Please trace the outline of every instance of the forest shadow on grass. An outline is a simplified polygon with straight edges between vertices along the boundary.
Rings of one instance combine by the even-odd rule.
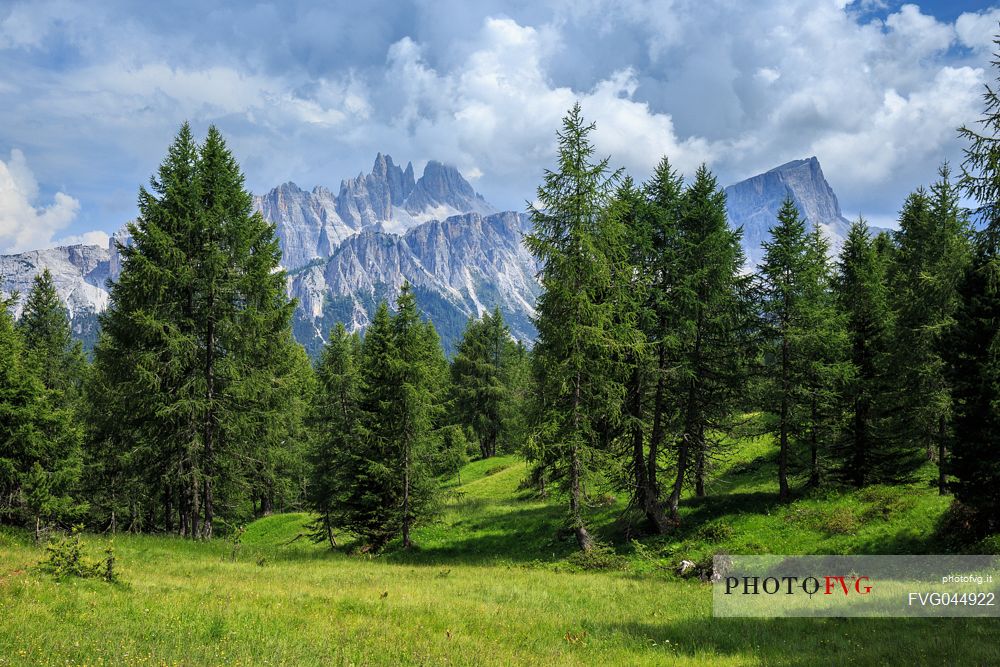
[[[683,499],[681,507],[682,526],[695,527],[726,515],[744,513],[765,514],[784,506],[777,498],[776,493],[765,491],[751,491],[753,492],[731,493],[724,495],[710,495],[703,497],[691,497]]]
[[[511,510],[488,517],[478,517],[454,527],[456,535],[445,542],[436,544],[429,540],[421,543],[418,537],[416,550],[404,551],[395,544],[385,555],[387,559],[396,562],[417,565],[439,565],[451,563],[473,565],[480,565],[502,562],[522,563],[559,560],[575,550],[576,544],[572,537],[560,530],[564,516],[560,507],[544,506]]]
[[[865,618],[729,618],[700,617],[657,623],[630,623],[594,625],[589,628],[595,636],[611,633],[622,635],[638,645],[668,647],[673,654],[694,657],[708,655],[750,658],[764,665],[805,665],[850,664],[873,665],[902,664],[917,665],[1000,664],[1000,643],[995,642],[996,618],[967,619]]]

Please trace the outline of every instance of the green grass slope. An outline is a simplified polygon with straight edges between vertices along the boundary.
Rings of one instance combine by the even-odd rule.
[[[712,619],[710,585],[676,577],[675,566],[681,558],[697,560],[722,550],[734,553],[927,553],[941,547],[934,532],[949,501],[936,496],[926,476],[910,486],[802,496],[786,506],[774,502],[774,451],[768,439],[740,441],[727,462],[715,469],[706,499],[685,498],[684,528],[669,537],[639,538],[623,520],[624,498],[614,499],[595,482],[588,516],[599,538],[614,548],[595,559],[580,560],[571,537],[558,531],[565,517],[564,499],[556,493],[546,499],[523,487],[528,465],[514,456],[469,463],[457,477],[442,481],[446,498],[440,516],[414,533],[419,548],[411,553],[393,549],[378,557],[352,555],[349,539],[338,552],[304,538],[308,514],[275,515],[248,525],[238,549],[225,539],[201,544],[168,537],[119,536],[114,539],[122,583],[53,578],[34,567],[44,554],[20,531],[0,531],[0,665],[388,665],[411,664],[494,665],[675,665],[921,664],[999,664],[995,620],[855,619]],[[87,536],[87,551],[97,556],[107,537]]]

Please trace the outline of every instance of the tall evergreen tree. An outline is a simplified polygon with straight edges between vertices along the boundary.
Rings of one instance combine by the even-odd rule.
[[[564,119],[558,136],[558,166],[555,171],[547,170],[537,193],[537,203],[529,208],[534,230],[524,239],[527,247],[542,265],[539,277],[543,289],[537,303],[538,338],[535,349],[540,421],[537,436],[541,460],[552,465],[567,482],[569,494],[569,521],[582,551],[592,549],[593,540],[585,525],[582,508],[588,468],[601,459],[602,435],[599,422],[613,422],[620,413],[623,391],[616,372],[610,367],[621,350],[616,311],[615,279],[627,275],[619,269],[625,258],[622,227],[609,205],[617,174],[609,172],[607,159],[596,161],[589,136],[595,125],[584,122],[579,104],[575,105]]]
[[[358,367],[361,351],[361,342],[357,334],[348,334],[342,323],[338,323],[324,347],[317,371],[318,387],[310,419],[312,434],[311,447],[309,452],[310,480],[307,500],[311,510],[319,517],[313,527],[313,535],[318,540],[327,539],[332,547],[336,546],[334,529],[344,524],[342,494],[352,483],[348,477],[355,468],[356,445],[359,434],[359,414],[361,391]]]
[[[969,228],[958,204],[958,190],[951,182],[948,165],[940,169],[940,180],[933,185],[929,194],[920,188],[908,197],[900,216],[900,229],[895,235],[896,248],[890,275],[892,304],[896,319],[897,339],[905,340],[907,344],[894,346],[892,375],[898,383],[896,394],[899,405],[893,430],[896,435],[925,450],[929,459],[937,455],[939,466],[939,492],[946,493],[946,450],[951,432],[952,407],[951,388],[943,356],[942,335],[951,327],[959,299],[958,286],[970,259]]]
[[[872,239],[866,221],[860,219],[852,225],[841,252],[836,288],[840,308],[845,314],[850,346],[850,376],[844,397],[848,419],[845,427],[846,437],[840,448],[840,476],[857,488],[874,481],[898,480],[916,465],[906,443],[892,440],[889,428],[893,405],[888,376],[893,320],[888,297],[887,272],[887,254],[879,251],[878,239]]]
[[[834,272],[829,253],[829,243],[819,226],[814,226],[807,236],[805,271],[802,277],[803,300],[800,312],[799,346],[805,363],[802,371],[800,395],[802,413],[798,418],[802,437],[809,442],[808,486],[815,487],[820,484],[825,473],[825,461],[837,443],[842,425],[841,395],[851,371],[848,355],[848,339],[844,313],[840,310],[834,289]]]
[[[948,336],[946,348],[950,362],[954,405],[954,440],[950,469],[956,478],[952,485],[957,499],[975,513],[975,529],[981,534],[1000,530],[1000,451],[996,444],[1000,439],[1000,288],[1000,139],[1000,100],[995,87],[987,86],[984,95],[984,112],[980,120],[981,129],[962,127],[959,134],[968,142],[962,167],[961,187],[977,205],[972,214],[979,227],[971,260],[959,286],[960,303],[955,314],[955,324]],[[993,59],[994,71],[1000,71],[1000,59]],[[1000,38],[993,41],[1000,48]]]
[[[340,508],[334,519],[340,527],[361,537],[369,550],[378,551],[397,535],[406,549],[412,545],[411,528],[433,514],[436,498],[432,469],[440,444],[434,423],[440,409],[436,387],[447,368],[437,335],[432,326],[420,321],[412,288],[405,284],[397,301],[397,315],[390,316],[386,302],[381,303],[366,333],[361,347],[359,368],[360,390],[354,445],[335,452],[341,468],[332,485]]]
[[[750,276],[743,273],[745,258],[740,243],[741,231],[728,228],[725,194],[707,168],[702,166],[684,194],[681,204],[677,235],[678,255],[676,277],[671,295],[675,312],[674,326],[678,342],[674,352],[671,394],[678,397],[677,445],[677,466],[668,505],[673,521],[679,521],[679,502],[685,482],[693,477],[696,496],[704,496],[706,469],[713,445],[713,433],[725,432],[734,413],[745,401],[749,365],[756,341]]]
[[[478,439],[482,458],[496,455],[498,446],[505,438],[505,407],[511,399],[511,391],[507,383],[509,367],[512,358],[514,344],[500,311],[498,307],[491,313],[486,311],[479,319],[470,319],[451,365],[451,373],[456,415],[460,422],[466,425]]]
[[[805,225],[793,200],[787,197],[778,213],[777,224],[770,229],[771,240],[763,243],[765,254],[760,268],[762,307],[765,323],[767,374],[769,404],[777,414],[779,500],[787,502],[790,498],[788,478],[790,448],[799,435],[800,427],[797,419],[808,361],[807,351],[801,343],[809,323],[804,314],[809,307],[808,298],[809,244]]]
[[[416,523],[423,518],[434,499],[435,487],[431,472],[435,441],[433,437],[434,421],[439,407],[435,395],[436,380],[443,379],[447,368],[440,351],[440,341],[432,325],[421,322],[412,288],[405,282],[397,301],[397,312],[393,319],[393,333],[398,355],[393,361],[397,395],[393,407],[395,418],[394,459],[401,467],[403,477],[402,482],[401,535],[404,549],[412,546],[411,530]]]
[[[37,374],[39,367],[29,361],[22,335],[16,326],[10,311],[14,300],[0,299],[0,521],[34,525],[36,540],[43,525],[74,518],[84,507],[74,495],[81,472],[80,432],[72,411],[61,405],[60,395],[54,390],[47,389]]]
[[[152,191],[140,188],[138,220],[129,226],[132,242],[120,248],[123,264],[120,278],[112,287],[110,308],[102,319],[102,335],[96,350],[95,400],[101,401],[94,427],[95,448],[118,452],[117,461],[126,466],[130,496],[126,501],[131,526],[159,525],[170,531],[176,514],[182,535],[210,538],[220,502],[232,516],[251,490],[252,477],[261,478],[262,447],[278,446],[286,439],[274,431],[285,427],[289,406],[300,400],[301,368],[289,330],[293,305],[284,294],[284,275],[279,269],[280,253],[273,226],[253,211],[251,195],[244,190],[242,173],[218,131],[211,127],[203,145],[198,147],[185,123],[151,184]],[[96,457],[103,474],[114,476],[114,462]]]
[[[778,417],[773,427],[779,443],[779,500],[787,501],[790,497],[788,477],[799,445],[808,445],[808,486],[819,485],[822,473],[821,451],[826,455],[838,433],[838,396],[846,369],[846,334],[831,291],[831,269],[827,242],[818,226],[808,233],[794,201],[787,199],[778,213],[777,225],[771,229],[772,239],[764,244],[765,256],[759,269],[761,309],[763,318],[764,406]]]
[[[624,483],[631,496],[631,504],[644,518],[647,525],[657,533],[667,532],[671,524],[662,507],[662,491],[659,476],[665,436],[673,421],[673,407],[668,399],[668,383],[671,359],[676,340],[673,305],[671,299],[677,264],[677,226],[683,190],[682,180],[664,156],[648,183],[638,189],[627,176],[616,192],[615,201],[619,217],[626,230],[629,266],[633,269],[622,299],[624,308],[632,313],[639,336],[638,343],[628,347],[625,355],[627,374],[625,379],[626,397],[624,433],[628,458]]]
[[[26,360],[33,372],[50,391],[58,392],[58,399],[61,405],[74,404],[80,397],[87,365],[80,343],[72,340],[68,311],[58,295],[50,272],[47,268],[34,278],[32,288],[27,297],[19,324],[24,337]]]

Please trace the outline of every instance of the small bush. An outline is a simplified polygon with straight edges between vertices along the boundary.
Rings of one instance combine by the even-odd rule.
[[[853,510],[849,507],[838,507],[831,512],[826,518],[823,527],[826,532],[832,535],[844,535],[853,534],[857,529],[858,525],[858,521]]]
[[[723,521],[714,521],[703,525],[696,531],[695,536],[700,539],[710,542],[718,542],[726,540],[732,537],[734,531],[731,525]]]
[[[990,555],[1000,554],[1000,535],[993,535],[982,540],[973,546],[970,550],[971,553]]]
[[[905,495],[903,491],[899,489],[881,486],[871,486],[857,493],[857,497],[861,500],[872,505],[865,509],[861,517],[863,521],[876,519],[889,520],[893,515],[913,508],[916,502],[911,496]]]
[[[83,554],[83,545],[80,535],[80,527],[74,527],[70,533],[51,539],[46,546],[46,558],[38,564],[40,569],[58,577],[100,578],[110,583],[118,580],[115,571],[115,553],[112,544],[104,549],[105,557],[97,561],[88,561]]]
[[[752,540],[743,543],[737,552],[744,555],[750,555],[767,554],[771,552],[766,546],[758,542]]]
[[[231,562],[236,562],[239,553],[242,548],[243,544],[242,540],[246,530],[246,526],[240,526],[232,532],[229,538],[230,546],[230,558]]]
[[[611,545],[597,543],[588,551],[578,551],[569,556],[567,560],[570,564],[584,570],[622,570],[627,568],[629,562],[624,556],[618,555]]]

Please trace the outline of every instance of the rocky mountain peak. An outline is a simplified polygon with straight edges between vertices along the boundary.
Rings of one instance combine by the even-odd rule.
[[[837,253],[849,227],[849,222],[843,217],[838,199],[825,177],[818,159],[813,157],[791,161],[726,188],[728,214],[731,226],[743,228],[743,242],[748,261],[751,266],[757,265],[763,257],[762,243],[769,238],[769,230],[776,222],[777,214],[786,198],[790,197],[810,226],[819,226],[831,241],[831,250]]]

